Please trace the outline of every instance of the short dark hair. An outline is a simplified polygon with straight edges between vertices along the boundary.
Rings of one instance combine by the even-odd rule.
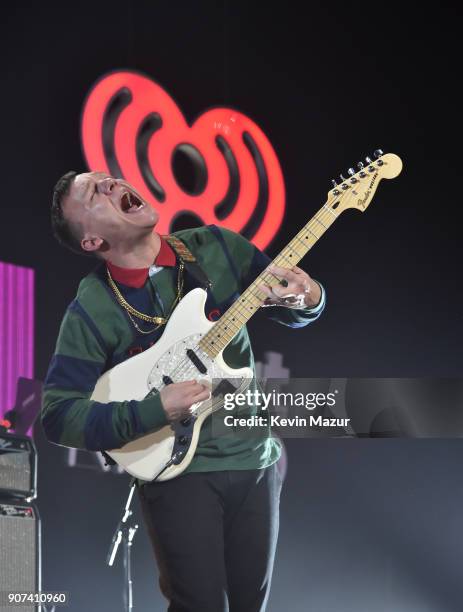
[[[83,255],[88,255],[88,253],[82,249],[80,242],[81,238],[76,224],[72,224],[63,214],[63,202],[65,197],[69,195],[71,186],[74,179],[78,173],[74,171],[69,171],[58,180],[53,190],[51,213],[51,220],[52,230],[55,237],[61,245],[69,249],[75,253]]]

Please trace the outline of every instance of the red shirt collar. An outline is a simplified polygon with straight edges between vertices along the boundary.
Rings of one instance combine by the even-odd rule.
[[[149,267],[146,268],[134,269],[120,267],[115,265],[110,262],[107,262],[107,266],[113,279],[118,282],[130,287],[141,288],[145,283],[148,277]],[[153,263],[157,266],[176,266],[176,257],[175,253],[163,236],[160,236],[161,240],[160,250]]]

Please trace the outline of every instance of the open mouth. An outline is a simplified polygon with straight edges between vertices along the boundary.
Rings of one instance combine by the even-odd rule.
[[[122,197],[120,202],[120,206],[123,213],[127,214],[131,214],[135,213],[143,208],[144,206],[143,202],[135,195],[129,192],[125,192]]]

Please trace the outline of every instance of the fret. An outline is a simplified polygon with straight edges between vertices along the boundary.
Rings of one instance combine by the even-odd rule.
[[[200,346],[210,357],[215,357],[220,353],[260,307],[267,297],[258,288],[258,284],[267,284],[273,286],[279,283],[280,279],[265,269],[228,309],[200,341]],[[272,263],[289,269],[298,263],[319,239],[338,216],[326,203],[274,259]],[[323,229],[322,233],[318,234],[313,231],[314,222],[318,223]]]
[[[296,240],[305,248],[307,248],[307,243],[305,242],[303,242],[303,240],[297,236],[292,240]],[[314,242],[309,248],[315,244]]]
[[[327,229],[327,226],[322,223],[316,216],[314,219],[314,220],[318,222],[324,229]]]
[[[324,208],[330,212],[336,219],[338,215],[334,212],[332,208],[331,208],[325,204],[322,208]]]
[[[314,232],[308,227],[306,228],[306,232],[310,233],[315,239],[317,241],[320,237],[319,235]]]

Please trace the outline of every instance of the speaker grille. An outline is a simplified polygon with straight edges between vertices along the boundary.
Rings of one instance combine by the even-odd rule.
[[[5,592],[15,592],[36,591],[40,590],[40,550],[39,546],[40,540],[40,523],[35,510],[32,506],[18,505],[0,503],[0,591],[2,595],[2,601],[0,605],[1,612],[33,612],[37,609],[34,605],[22,606],[8,606]]]
[[[16,497],[33,499],[36,495],[36,451],[34,443],[29,437],[4,433],[0,435],[0,494],[3,498],[12,497]]]
[[[0,488],[6,492],[10,490],[21,491],[29,491],[31,487],[31,469],[30,458],[28,452],[22,452],[8,453],[2,452],[0,455]]]

